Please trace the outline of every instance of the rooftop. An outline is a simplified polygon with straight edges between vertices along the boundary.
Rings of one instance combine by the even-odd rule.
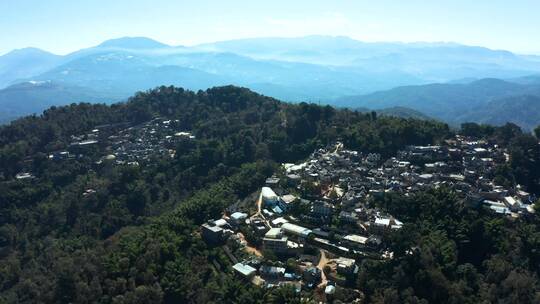
[[[238,263],[233,266],[233,269],[242,275],[247,277],[255,273],[256,271],[256,269],[246,264],[240,263]]]
[[[351,234],[349,235],[344,236],[344,239],[352,242],[362,244],[366,244],[369,238],[365,237],[359,235]]]
[[[309,229],[295,224],[289,223],[285,223],[280,227],[286,232],[294,234],[299,236],[306,237],[313,232]]]
[[[282,233],[282,232],[281,228],[272,228],[265,234],[265,238],[277,239],[281,237]]]

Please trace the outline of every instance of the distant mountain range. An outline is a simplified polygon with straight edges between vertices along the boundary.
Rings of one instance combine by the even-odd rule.
[[[48,82],[32,81],[14,85],[0,91],[0,103],[2,110],[0,113],[0,124],[8,122],[19,117],[42,111],[53,106],[60,106],[78,102],[83,102],[102,103],[110,101],[110,97],[92,89],[74,86],[64,86]]]
[[[62,62],[62,56],[58,56],[35,48],[26,48],[24,49],[14,50],[0,57],[0,88],[1,88],[18,81],[33,77],[53,68]]]
[[[62,56],[31,48],[13,51],[0,57],[0,121],[6,121],[17,116],[40,112],[52,105],[81,101],[114,102],[124,100],[137,91],[150,89],[159,85],[173,85],[195,90],[229,84],[248,87],[260,93],[288,101],[329,102],[358,108],[363,107],[378,109],[393,107],[407,107],[437,118],[448,120],[445,100],[452,99],[453,106],[470,107],[472,100],[490,101],[495,98],[537,93],[521,87],[534,86],[535,77],[524,77],[540,73],[540,61],[537,56],[517,55],[510,52],[450,43],[367,43],[344,37],[322,36],[309,36],[297,38],[261,38],[225,41],[191,46],[170,46],[145,37],[127,37],[105,41],[99,45]],[[473,95],[467,96],[459,91],[472,80],[487,77],[511,80],[483,89],[473,90]],[[387,93],[372,93],[401,87],[425,90],[421,99],[413,98],[414,94],[403,88],[388,91],[399,99],[380,98]],[[421,105],[426,94],[431,96],[425,105]],[[435,81],[443,84],[426,85]],[[522,94],[512,93],[524,89]],[[441,110],[432,109],[436,104]]]
[[[540,76],[528,76],[507,81],[498,79],[482,79],[467,83],[433,84],[414,86],[405,86],[364,95],[343,97],[336,100],[331,103],[341,107],[359,108],[382,109],[390,107],[405,107],[417,110],[427,115],[453,124],[457,124],[469,121],[499,125],[508,122],[513,122],[525,128],[530,129],[540,124]]]

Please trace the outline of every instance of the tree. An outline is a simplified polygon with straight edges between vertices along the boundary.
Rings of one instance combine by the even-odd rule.
[[[538,138],[540,139],[540,125],[538,126],[534,129],[534,135]]]

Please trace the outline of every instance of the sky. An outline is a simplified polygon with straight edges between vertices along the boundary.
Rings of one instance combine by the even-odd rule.
[[[295,37],[309,35],[339,35],[370,42],[380,41],[423,42],[445,41],[508,50],[523,54],[540,54],[540,0],[376,0],[331,1],[309,0],[268,1],[244,0],[154,0],[150,1],[132,0],[0,0],[0,55],[17,48],[36,47],[58,54],[65,54],[79,49],[96,45],[108,39],[129,36],[144,36],[172,45],[192,45],[200,43],[242,38],[265,37]]]

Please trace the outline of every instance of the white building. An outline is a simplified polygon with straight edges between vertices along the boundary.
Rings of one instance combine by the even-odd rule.
[[[282,224],[281,229],[287,234],[288,234],[305,238],[309,236],[312,232],[313,231],[309,229],[295,224],[289,223],[286,223]]]
[[[278,195],[270,188],[268,187],[262,187],[261,193],[262,195],[262,199],[265,205],[268,205],[273,206],[277,204],[279,199]]]
[[[243,277],[247,278],[251,278],[256,272],[256,269],[246,264],[240,263],[238,263],[233,266],[233,269]]]
[[[263,245],[264,249],[270,251],[278,253],[283,253],[287,252],[288,248],[287,244],[288,238],[284,236],[281,228],[271,228],[265,235],[263,239]]]

